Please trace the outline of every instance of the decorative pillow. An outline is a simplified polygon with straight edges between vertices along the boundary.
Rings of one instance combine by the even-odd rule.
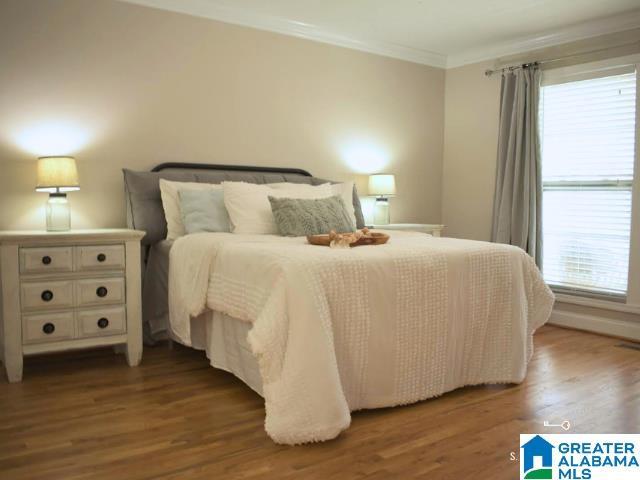
[[[301,236],[323,234],[329,233],[332,229],[340,233],[355,232],[355,224],[352,220],[341,196],[336,195],[327,198],[315,199],[277,198],[269,195],[269,200],[275,221],[281,236]]]
[[[244,234],[277,234],[278,232],[269,201],[269,196],[280,198],[325,198],[332,195],[330,184],[321,185],[311,190],[306,184],[289,183],[287,188],[276,189],[264,184],[254,184],[242,182],[223,182],[224,196],[224,201],[230,220],[233,232]]]
[[[179,190],[180,206],[184,228],[187,234],[202,232],[230,232],[230,224],[228,215],[224,203],[223,189],[191,190]]]
[[[183,222],[180,205],[179,191],[190,190],[221,190],[222,186],[218,184],[214,184],[191,182],[179,182],[160,179],[159,182],[161,198],[167,225],[167,240],[174,240],[186,233]]]
[[[299,184],[300,188],[305,190],[311,192],[322,187],[324,190],[328,184],[331,190],[331,195],[337,195],[341,196],[352,219],[354,226],[356,223],[355,209],[353,203],[353,196],[354,184],[353,180],[348,182],[334,184],[328,183],[317,185]],[[271,188],[280,190],[289,187],[293,183],[285,182],[280,183],[268,184]],[[322,196],[318,194],[316,198],[324,198],[329,195]]]

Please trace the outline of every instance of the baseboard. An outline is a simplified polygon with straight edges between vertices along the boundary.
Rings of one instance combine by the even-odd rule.
[[[640,341],[640,323],[622,319],[614,319],[581,313],[562,311],[554,309],[548,323],[554,325],[592,332],[636,341]]]

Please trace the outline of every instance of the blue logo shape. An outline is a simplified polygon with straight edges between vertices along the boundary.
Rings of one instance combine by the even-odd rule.
[[[520,447],[524,450],[523,461],[523,471],[526,473],[525,478],[551,478],[551,469],[553,465],[552,459],[554,446],[539,435],[537,435]],[[533,472],[528,472],[534,467],[534,457],[542,457],[542,468],[539,469]],[[527,473],[530,473],[534,475],[528,475]]]

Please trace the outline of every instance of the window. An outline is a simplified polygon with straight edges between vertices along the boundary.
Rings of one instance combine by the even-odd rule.
[[[588,78],[560,83],[542,82],[540,106],[540,131],[542,162],[543,206],[543,274],[546,282],[557,290],[567,290],[624,297],[627,291],[629,265],[632,194],[635,152],[636,88],[636,68],[630,67]]]

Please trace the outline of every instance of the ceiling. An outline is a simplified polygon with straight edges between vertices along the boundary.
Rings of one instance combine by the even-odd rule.
[[[640,27],[640,0],[267,0],[124,0],[133,3],[190,14],[306,38],[440,67],[453,67],[598,35]]]

